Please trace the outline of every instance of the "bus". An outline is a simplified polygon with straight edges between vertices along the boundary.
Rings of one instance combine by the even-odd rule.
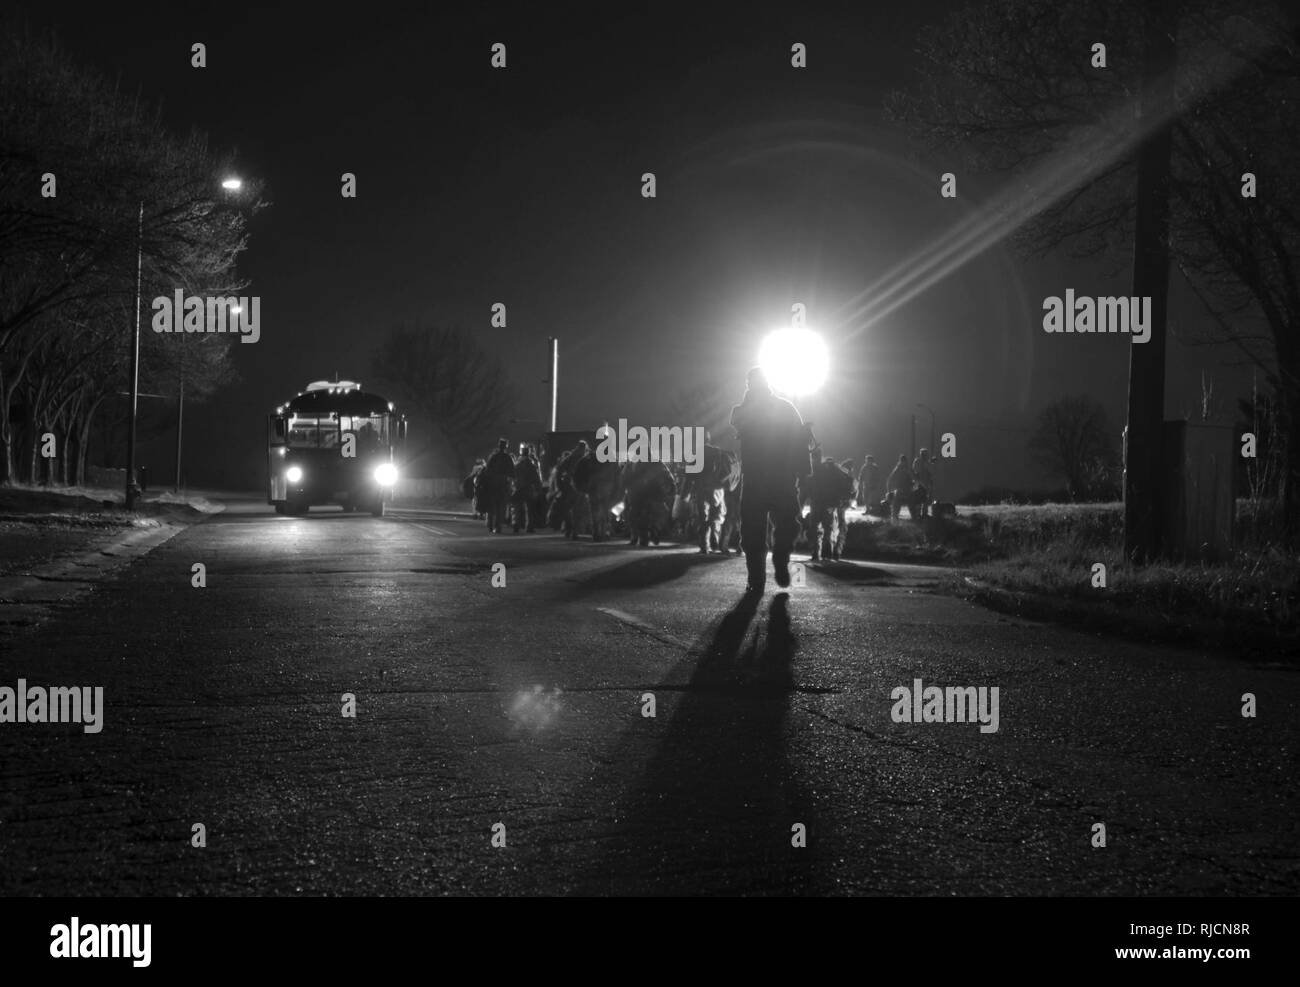
[[[338,504],[347,512],[364,511],[381,518],[386,503],[391,502],[398,475],[395,453],[400,453],[406,439],[406,420],[385,397],[363,390],[357,381],[313,381],[298,395],[275,410],[268,420],[268,501],[278,514],[301,515],[315,505]]]

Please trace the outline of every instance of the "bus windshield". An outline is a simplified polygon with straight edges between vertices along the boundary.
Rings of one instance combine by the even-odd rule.
[[[356,433],[356,448],[359,453],[387,448],[389,444],[388,415],[362,416],[302,416],[294,415],[288,420],[287,443],[290,448],[323,448],[330,449],[339,447],[342,435],[349,432]]]

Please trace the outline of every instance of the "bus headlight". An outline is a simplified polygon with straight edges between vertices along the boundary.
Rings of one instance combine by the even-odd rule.
[[[303,474],[302,469],[295,465],[288,468],[285,475],[288,482],[296,484],[301,481]]]
[[[382,486],[391,486],[397,481],[397,469],[390,463],[383,463],[376,468],[374,472],[374,479]]]

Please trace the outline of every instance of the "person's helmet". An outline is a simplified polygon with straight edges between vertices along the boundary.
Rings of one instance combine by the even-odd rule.
[[[771,389],[764,370],[761,367],[755,366],[748,371],[746,378],[747,387],[751,389],[770,391]]]

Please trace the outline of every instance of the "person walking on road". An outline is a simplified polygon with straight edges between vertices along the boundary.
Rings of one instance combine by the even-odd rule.
[[[731,422],[740,439],[741,479],[741,546],[746,558],[748,577],[746,594],[762,594],[766,581],[767,533],[769,515],[773,525],[772,559],[778,587],[790,586],[789,560],[799,525],[800,505],[796,482],[812,473],[810,450],[813,445],[809,429],[792,403],[774,394],[761,368],[752,368],[747,375],[747,389],[741,403],[733,408]]]

